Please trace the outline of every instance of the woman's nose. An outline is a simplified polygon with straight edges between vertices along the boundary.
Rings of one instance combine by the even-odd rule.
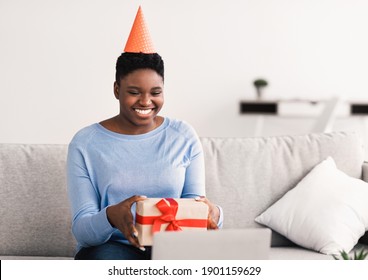
[[[152,104],[152,99],[151,101],[150,96],[146,95],[142,95],[140,99],[140,104],[144,106],[150,106],[148,105]]]

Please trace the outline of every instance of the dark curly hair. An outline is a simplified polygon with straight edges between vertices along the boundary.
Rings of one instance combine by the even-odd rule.
[[[143,53],[135,53],[123,52],[118,58],[116,64],[116,71],[115,78],[117,83],[119,84],[120,80],[132,72],[139,69],[151,69],[157,72],[162,78],[164,81],[164,63],[161,57],[158,53],[147,54]]]

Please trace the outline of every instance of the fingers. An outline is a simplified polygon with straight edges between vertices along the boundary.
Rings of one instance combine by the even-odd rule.
[[[147,199],[147,198],[148,197],[144,196],[135,195],[131,197],[124,201],[129,208],[129,214],[126,222],[126,226],[124,228],[122,232],[127,239],[131,244],[132,245],[144,251],[146,249],[140,245],[138,239],[138,232],[135,227],[133,223],[133,218],[130,211],[131,206],[135,203],[139,201],[141,201]]]
[[[131,207],[133,203],[143,200],[147,199],[147,196],[143,196],[135,195],[131,197],[122,202],[122,203],[126,203]]]
[[[219,210],[217,206],[212,203],[204,196],[199,196],[195,198],[196,201],[203,202],[208,205],[209,209],[208,217],[207,222],[207,229],[218,229],[217,222],[218,224],[220,213],[219,215]]]
[[[133,222],[127,225],[127,229],[125,233],[123,232],[124,235],[131,245],[132,245],[138,248],[143,251],[145,251],[145,248],[139,244],[138,237],[138,233],[136,229],[133,224]]]
[[[142,250],[146,250],[139,243],[137,237],[138,233],[135,227],[134,228],[133,217],[131,211],[131,206],[136,202],[144,200],[148,197],[135,195],[115,205],[111,206],[107,208],[107,215],[110,222],[113,226],[120,230],[125,237],[128,241],[132,245]]]
[[[214,221],[210,216],[207,221],[207,229],[213,230],[217,230],[218,228],[216,221],[215,223]]]
[[[209,202],[207,198],[204,196],[199,196],[195,197],[196,202],[197,201],[201,201],[207,203]]]

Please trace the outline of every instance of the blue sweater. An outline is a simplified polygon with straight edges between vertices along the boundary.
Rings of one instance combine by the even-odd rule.
[[[205,182],[204,159],[201,144],[194,130],[184,122],[165,118],[163,123],[157,128],[147,133],[138,135],[127,135],[116,133],[106,129],[101,124],[94,124],[79,131],[74,137],[69,145],[67,163],[68,192],[72,211],[72,231],[78,243],[78,248],[98,245],[110,240],[122,242],[128,242],[119,230],[111,226],[107,218],[106,211],[107,206],[116,204],[134,195],[144,195],[148,197],[155,197],[190,198],[205,194]],[[135,215],[135,204],[132,208],[133,218]]]

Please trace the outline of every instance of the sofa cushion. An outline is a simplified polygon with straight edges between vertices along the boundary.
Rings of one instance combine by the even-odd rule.
[[[206,175],[206,189],[208,198],[217,204],[221,205],[224,211],[224,228],[243,228],[260,226],[253,220],[291,189],[317,164],[329,156],[333,156],[338,168],[350,176],[356,178],[362,178],[363,148],[361,140],[356,133],[348,132],[333,132],[333,133],[255,138],[201,138],[205,155]],[[286,241],[282,242],[277,237],[278,245],[288,245]]]
[[[329,255],[321,254],[311,250],[308,250],[304,248],[296,246],[295,247],[289,246],[291,247],[275,247],[271,248],[269,256],[269,259],[274,260],[334,260],[333,256]]]
[[[66,159],[67,145],[31,145],[9,144],[0,144],[0,199],[1,203],[0,214],[0,255],[17,256],[40,256],[71,257],[74,253],[75,243],[70,230],[71,218],[66,188]]]
[[[358,179],[349,177],[344,173],[337,169],[333,159],[329,157],[314,168],[297,186],[288,192],[279,200],[258,217],[256,217],[256,221],[269,227],[286,236],[298,245],[326,254],[339,254],[340,251],[350,252],[355,245],[368,228],[368,203],[365,201],[368,196],[368,183]]]

